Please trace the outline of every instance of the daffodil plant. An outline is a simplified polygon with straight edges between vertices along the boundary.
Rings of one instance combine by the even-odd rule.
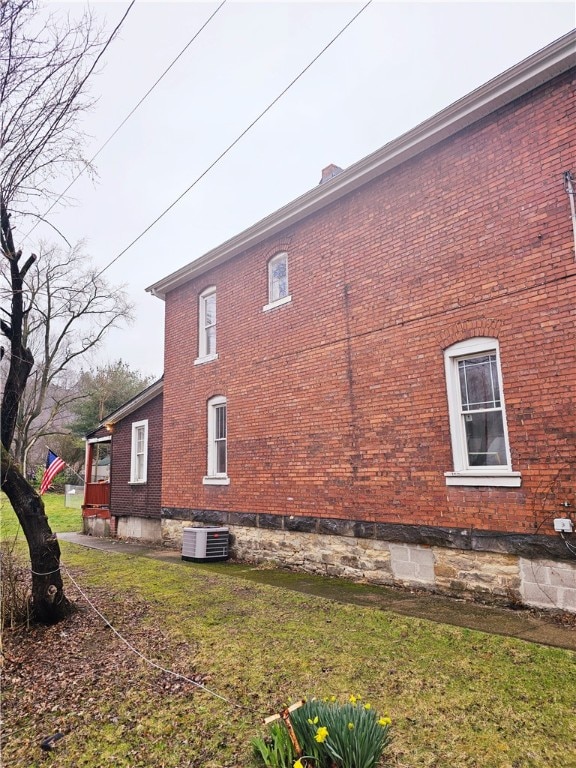
[[[271,724],[269,733],[265,738],[257,737],[252,739],[253,753],[257,760],[267,768],[293,768],[297,756],[285,725],[281,722],[276,722]]]
[[[302,752],[299,757],[295,752],[284,723],[273,723],[267,739],[253,739],[255,754],[267,768],[376,768],[390,739],[391,718],[379,716],[369,703],[365,703],[360,696],[351,695],[346,703],[339,703],[334,696],[324,700],[314,699],[308,700],[300,707],[291,712],[291,722]]]
[[[311,699],[292,713],[292,722],[300,745],[307,758],[300,758],[300,766],[297,760],[292,768],[303,768],[308,765],[317,768],[375,768],[390,740],[391,718],[379,716],[369,703],[365,703],[360,696],[351,695],[345,704],[337,702],[335,696],[325,700]]]

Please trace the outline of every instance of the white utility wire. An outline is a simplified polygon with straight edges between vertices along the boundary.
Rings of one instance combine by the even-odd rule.
[[[98,609],[90,599],[83,591],[65,566],[61,563],[61,567],[80,594],[84,599],[101,619],[128,648],[150,666],[179,679],[186,681],[234,707],[242,709],[249,709],[243,705],[238,704],[210,689],[202,683],[200,683],[184,675],[168,669],[149,659],[130,643],[108,620]]]

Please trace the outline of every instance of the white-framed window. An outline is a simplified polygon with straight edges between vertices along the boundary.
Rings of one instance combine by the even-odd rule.
[[[445,365],[454,471],[445,473],[447,485],[481,485],[520,486],[521,474],[512,470],[511,458],[508,437],[498,341],[494,338],[477,337],[456,343],[445,350]]]
[[[147,479],[147,464],[148,442],[148,420],[141,421],[132,423],[131,456],[131,462],[130,483],[146,483]]]
[[[198,358],[195,360],[195,364],[203,363],[217,358],[216,347],[216,286],[211,286],[203,291],[200,295],[199,300],[199,328],[198,332],[199,340]]]
[[[280,305],[290,302],[291,298],[288,287],[288,254],[285,252],[279,252],[268,261],[268,302],[262,310],[266,311]]]
[[[227,471],[227,399],[222,396],[215,396],[208,401],[207,422],[207,474],[203,479],[204,484],[213,484],[226,485],[230,483]]]

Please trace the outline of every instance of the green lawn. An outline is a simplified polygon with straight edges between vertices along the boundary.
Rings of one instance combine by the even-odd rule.
[[[59,494],[48,493],[43,496],[45,510],[51,529],[56,532],[77,531],[82,531],[82,524],[81,509],[66,508],[64,496]],[[16,516],[5,494],[1,492],[0,497],[0,540],[19,538],[24,538]]]
[[[253,765],[250,737],[264,732],[263,718],[301,697],[357,695],[393,720],[393,739],[384,764],[398,768],[569,768],[575,767],[576,655],[571,652],[314,597],[234,578],[221,569],[190,563],[173,563],[95,551],[62,542],[63,563],[83,592],[135,649],[158,664],[188,675],[202,675],[211,693],[163,673],[133,653],[87,604],[65,572],[68,595],[88,607],[65,625],[37,629],[6,639],[10,655],[23,656],[20,666],[8,668],[4,694],[4,760],[14,768],[104,766],[171,768],[220,768]],[[47,512],[55,530],[78,530],[78,517],[54,506]],[[47,758],[38,749],[39,738],[60,729],[71,730]],[[47,663],[40,665],[33,660],[40,653]]]

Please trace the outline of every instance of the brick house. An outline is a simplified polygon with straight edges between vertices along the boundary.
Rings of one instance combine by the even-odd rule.
[[[574,514],[576,415],[575,251],[576,221],[571,168],[576,169],[576,35],[573,31],[347,169],[328,166],[319,186],[147,289],[166,302],[161,538],[179,546],[185,525],[229,525],[236,556],[381,583],[412,584],[450,594],[471,593],[483,598],[576,610],[576,534],[555,532],[553,519]]]
[[[157,540],[160,536],[161,489],[162,473],[163,382],[159,379],[108,416],[96,430],[86,436],[86,481],[82,511],[84,532],[96,535],[116,534],[121,537]],[[102,464],[107,464],[109,471],[102,472]]]

